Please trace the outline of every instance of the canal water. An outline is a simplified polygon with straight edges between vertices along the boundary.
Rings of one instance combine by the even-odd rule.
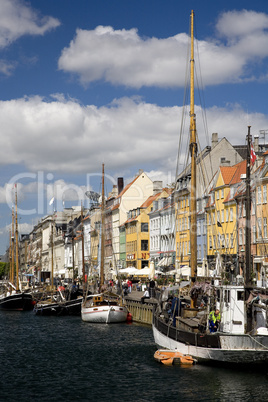
[[[249,372],[208,367],[197,365],[187,368],[176,366],[166,367],[156,362],[153,357],[156,348],[153,340],[151,328],[133,323],[108,325],[83,323],[80,317],[49,317],[35,316],[33,312],[0,312],[0,401],[28,402],[33,401],[127,401],[263,401],[268,400],[268,369],[262,372]]]

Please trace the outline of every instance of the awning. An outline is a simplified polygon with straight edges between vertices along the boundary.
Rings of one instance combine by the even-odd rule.
[[[158,263],[157,266],[162,267],[168,266],[172,264],[172,257],[166,257],[162,258]]]
[[[66,270],[64,269],[60,269],[62,270],[58,270],[54,273],[61,275],[66,273]]]

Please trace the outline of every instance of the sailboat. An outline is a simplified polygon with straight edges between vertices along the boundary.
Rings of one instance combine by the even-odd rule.
[[[18,230],[17,207],[17,188],[15,185],[15,239],[14,236],[14,211],[12,207],[12,217],[11,240],[11,260],[10,281],[5,284],[5,290],[0,296],[0,309],[7,310],[17,311],[21,311],[32,310],[34,306],[33,298],[31,292],[25,291],[20,290],[19,273],[19,263],[18,240]],[[15,273],[14,270],[14,257],[15,247],[16,249],[16,284],[14,284]]]
[[[255,365],[267,364],[268,360],[267,298],[260,291],[257,297],[253,298],[253,287],[251,283],[251,262],[250,247],[251,241],[250,224],[246,225],[246,241],[247,251],[245,280],[238,279],[236,284],[214,284],[214,291],[216,295],[215,308],[220,310],[221,316],[221,322],[218,331],[213,333],[209,332],[208,322],[209,308],[198,307],[195,299],[191,298],[191,305],[183,304],[178,300],[179,306],[177,315],[174,320],[170,320],[166,317],[164,308],[165,300],[162,296],[154,313],[152,326],[155,343],[161,348],[173,351],[174,355],[178,352],[184,355],[190,355],[199,363],[204,363],[224,365]],[[196,160],[197,156],[196,143],[196,124],[194,108],[194,36],[193,32],[194,14],[192,10],[191,15],[191,68],[190,131],[191,169],[191,227],[196,229],[196,198],[195,194],[196,178]],[[247,138],[246,208],[246,220],[250,223],[250,155],[251,139],[249,126]],[[190,244],[191,248],[191,285],[193,289],[196,280],[197,262],[197,249],[196,230],[191,230]]]
[[[40,300],[35,304],[34,309],[34,313],[37,315],[57,316],[68,315],[74,315],[81,316],[81,305],[83,300],[83,295],[80,291],[75,282],[71,286],[71,288],[66,291],[64,287],[60,286],[59,285],[55,293],[54,289],[54,257],[53,259],[54,251],[54,241],[53,237],[54,229],[54,222],[52,219],[51,238],[51,293],[50,297],[46,297],[45,300]],[[81,206],[81,225],[82,229],[81,233],[82,241],[82,254],[83,276],[83,289],[84,287],[84,280],[85,276],[84,269],[84,255],[83,251],[84,247],[83,240],[83,221],[82,204]],[[74,261],[74,255],[73,258]]]
[[[127,320],[128,312],[127,308],[123,300],[123,297],[115,293],[108,291],[104,291],[102,292],[91,296],[89,300],[85,300],[82,304],[81,309],[81,314],[82,320],[86,322],[97,323],[115,323],[124,322]],[[102,192],[101,215],[101,250],[100,273],[100,289],[104,288],[104,241],[105,237],[104,232],[104,227],[105,217],[104,215],[105,211],[104,188],[104,163],[102,166]]]

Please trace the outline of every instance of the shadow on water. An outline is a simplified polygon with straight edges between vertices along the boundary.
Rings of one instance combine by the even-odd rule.
[[[155,349],[151,327],[134,324],[121,324],[107,325],[83,323],[80,317],[39,317],[30,312],[21,313],[0,312],[0,347],[1,363],[0,382],[1,390],[0,401],[71,401],[161,401],[165,400],[182,401],[265,401],[267,386],[267,370],[263,372],[248,372],[197,365],[186,368],[177,366],[167,367],[156,362],[153,357]]]

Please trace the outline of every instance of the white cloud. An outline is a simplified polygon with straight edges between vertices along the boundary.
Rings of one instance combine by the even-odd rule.
[[[47,102],[39,97],[29,98],[0,102],[0,141],[6,145],[0,149],[0,160],[2,164],[23,164],[32,172],[82,173],[83,174],[99,172],[103,161],[110,171],[120,171],[130,169],[159,170],[166,173],[175,172],[181,119],[182,108],[177,106],[173,107],[163,107],[146,103],[139,99],[123,98],[115,101],[110,105],[98,108],[92,104],[85,107],[72,100],[57,101]],[[213,132],[218,132],[220,137],[224,136],[232,142],[243,143],[248,124],[252,124],[252,131],[255,135],[262,129],[268,126],[268,117],[260,113],[247,114],[239,105],[229,105],[225,108],[214,107],[206,110],[209,131],[209,135]],[[199,107],[196,107],[198,134],[203,147],[208,144],[202,125],[202,113]],[[60,191],[66,198],[70,197],[69,191],[76,192],[76,188],[68,188],[68,184],[58,182]],[[187,144],[188,134],[185,133],[183,146],[184,152],[188,151]],[[47,197],[51,199],[52,193]],[[188,126],[186,121],[186,131]]]
[[[221,14],[216,25],[216,28],[219,34],[226,37],[231,39],[236,38],[247,36],[263,31],[268,28],[268,16],[264,13],[248,10],[244,10],[240,11],[231,11],[225,12]]]
[[[88,84],[94,81],[103,80],[114,85],[123,85],[129,87],[139,88],[143,86],[155,86],[160,87],[185,86],[185,63],[189,41],[188,36],[183,33],[164,39],[140,37],[136,29],[126,30],[115,30],[111,27],[98,26],[93,31],[77,29],[76,35],[68,47],[63,50],[58,62],[58,66],[60,70],[78,75],[82,84]],[[202,78],[205,85],[211,85],[235,82],[242,80],[257,79],[254,75],[252,60],[257,56],[262,59],[268,57],[268,50],[267,46],[268,36],[267,32],[268,18],[267,14],[244,10],[224,13],[220,15],[216,25],[219,40],[211,39],[195,41],[198,47],[202,72]]]
[[[61,25],[58,19],[48,16],[42,16],[36,11],[29,7],[28,3],[22,0],[1,0],[0,27],[0,47],[4,48],[9,45],[20,37],[26,35],[43,35],[47,32]]]

